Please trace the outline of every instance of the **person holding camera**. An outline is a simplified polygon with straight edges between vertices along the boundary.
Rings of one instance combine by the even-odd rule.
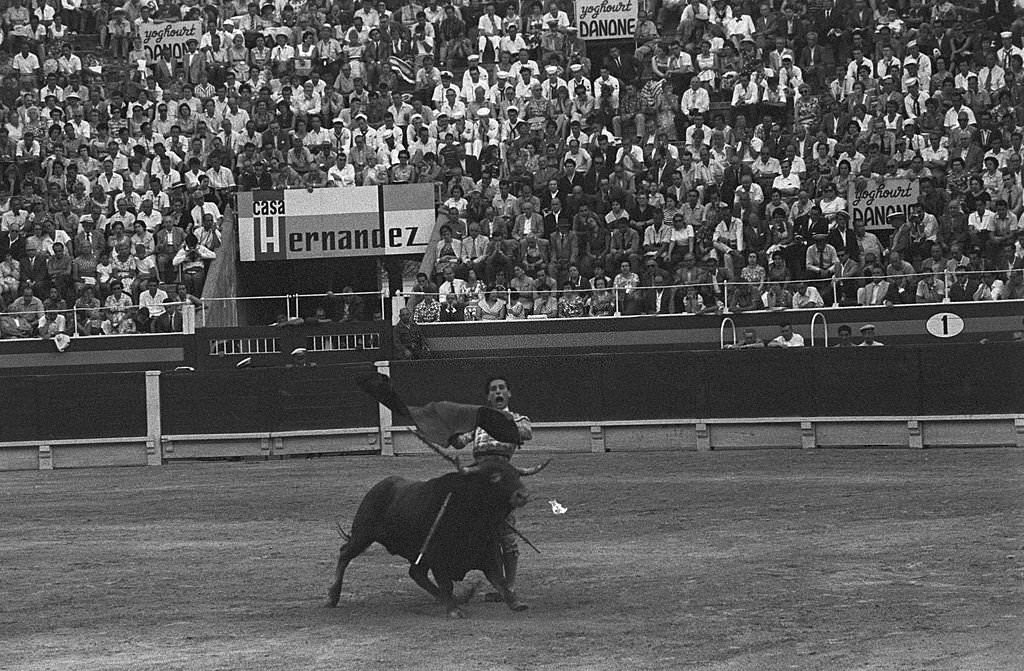
[[[181,274],[181,280],[190,294],[201,296],[206,274],[206,262],[216,258],[216,253],[200,243],[195,235],[190,233],[186,236],[185,241],[172,260],[173,267],[178,268]]]

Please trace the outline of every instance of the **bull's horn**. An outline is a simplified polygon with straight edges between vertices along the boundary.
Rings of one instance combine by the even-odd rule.
[[[552,461],[549,459],[544,462],[533,467],[525,468],[516,467],[516,469],[521,476],[530,476],[535,474],[539,472],[545,468]]]

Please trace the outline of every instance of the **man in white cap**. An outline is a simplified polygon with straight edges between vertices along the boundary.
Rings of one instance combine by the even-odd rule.
[[[588,98],[593,97],[593,89],[592,82],[583,75],[584,66],[580,63],[574,63],[569,66],[570,78],[567,82],[570,100],[575,100],[577,93],[577,89],[582,86],[585,90]]]
[[[545,69],[546,78],[542,83],[541,87],[543,96],[550,100],[555,99],[559,88],[564,87],[568,88],[566,81],[559,76],[559,68],[554,65],[548,65]]]
[[[861,343],[857,346],[883,346],[883,343],[875,340],[876,328],[874,324],[866,324],[861,326],[859,330],[863,339]]]
[[[496,105],[502,97],[503,91],[509,80],[509,72],[500,70],[496,72],[495,83],[488,89],[485,99],[490,103]]]
[[[489,88],[489,74],[485,68],[480,67],[480,56],[476,54],[472,54],[467,57],[467,67],[463,75],[462,86],[463,98],[466,100],[472,100],[472,96],[466,96],[465,93],[470,92],[478,86],[482,86],[486,89]]]
[[[915,76],[904,79],[907,92],[904,98],[904,107],[906,118],[913,120],[921,116],[926,110],[926,103],[929,98],[928,94],[921,90],[920,82]]]
[[[1000,35],[1001,46],[996,53],[998,61],[1005,71],[1010,69],[1010,59],[1015,55],[1020,55],[1024,60],[1024,50],[1013,44],[1013,40],[1014,34],[1010,31],[1002,31]]]
[[[447,97],[446,93],[449,89],[453,91],[457,97],[461,90],[452,81],[453,77],[452,72],[448,70],[442,70],[440,74],[441,78],[441,82],[435,88],[431,96],[431,101],[435,107],[439,107],[446,101]]]

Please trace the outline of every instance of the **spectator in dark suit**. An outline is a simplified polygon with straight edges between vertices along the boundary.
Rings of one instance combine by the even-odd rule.
[[[978,282],[970,275],[965,272],[957,272],[955,281],[949,288],[949,297],[951,302],[966,302],[973,301],[978,288]]]
[[[833,55],[829,46],[820,44],[818,40],[818,33],[810,30],[806,35],[806,44],[800,52],[798,60],[798,66],[801,70],[805,82],[810,86],[813,91],[819,91],[825,83],[827,76],[833,72],[835,68]]]
[[[636,63],[631,55],[625,55],[621,53],[618,47],[613,47],[604,63],[610,74],[621,82],[634,82],[638,74]]]
[[[674,289],[667,287],[666,275],[659,271],[655,271],[651,276],[651,285],[641,291],[640,308],[644,314],[669,314],[673,312],[674,296]]]
[[[37,295],[48,295],[49,279],[46,256],[39,251],[36,247],[28,247],[27,252],[27,256],[22,263],[22,286],[31,287]]]

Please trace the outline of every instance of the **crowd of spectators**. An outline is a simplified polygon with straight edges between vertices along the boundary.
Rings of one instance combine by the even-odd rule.
[[[142,302],[154,278],[159,292],[181,280],[186,295],[199,295],[206,266],[220,244],[221,215],[237,189],[317,188],[435,182],[443,226],[431,274],[418,282],[427,295],[410,304],[415,321],[801,307],[816,304],[874,304],[1023,297],[1021,233],[1024,102],[1024,22],[1013,0],[646,0],[632,40],[583,43],[568,0],[534,2],[295,0],[112,4],[103,0],[11,0],[3,13],[1,160],[0,283],[4,310],[46,300],[50,306],[82,306],[73,322],[91,332],[167,329]],[[849,220],[845,198],[851,183],[896,176],[920,180],[921,201],[880,236]],[[144,25],[175,20],[202,21],[202,35],[188,41],[179,59],[170,47],[149,53],[138,38]],[[38,334],[40,327],[3,323],[5,335]],[[142,318],[109,319],[126,300]]]

